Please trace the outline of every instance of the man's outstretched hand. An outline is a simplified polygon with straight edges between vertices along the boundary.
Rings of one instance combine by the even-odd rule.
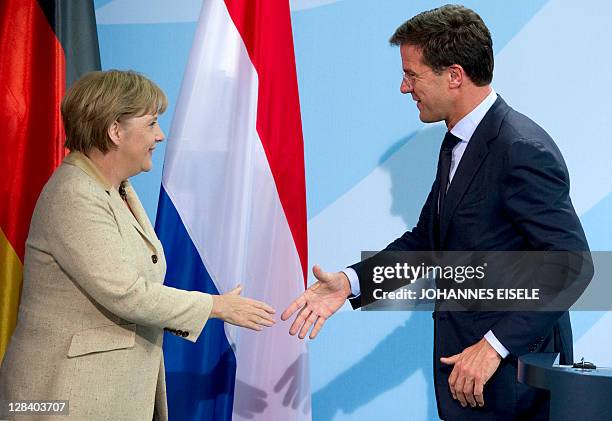
[[[349,280],[343,272],[326,272],[316,265],[313,268],[313,273],[318,281],[311,286],[294,301],[290,305],[280,316],[283,321],[289,319],[296,311],[300,310],[290,329],[289,334],[294,335],[299,332],[298,338],[304,339],[314,323],[314,327],[309,335],[310,339],[314,339],[323,326],[326,320],[338,310],[344,303],[351,292]]]

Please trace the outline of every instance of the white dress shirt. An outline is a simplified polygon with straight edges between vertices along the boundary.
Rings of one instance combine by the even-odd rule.
[[[497,99],[497,95],[492,88],[491,91],[487,96],[480,104],[464,117],[451,129],[451,133],[461,140],[453,149],[449,177],[449,184],[451,183],[457,168],[465,151],[470,139],[481,121]],[[493,332],[490,330],[483,336],[498,353],[503,359],[510,353],[495,336]],[[343,271],[349,279],[352,294],[356,296],[360,295],[359,277],[353,268],[347,268]]]

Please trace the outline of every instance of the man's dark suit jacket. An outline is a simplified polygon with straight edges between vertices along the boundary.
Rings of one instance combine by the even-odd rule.
[[[437,200],[439,192],[439,174],[421,212],[417,225],[390,244],[385,250],[412,251],[435,250],[463,251],[503,251],[526,250],[549,251],[589,251],[586,238],[569,196],[569,175],[561,153],[549,135],[530,119],[514,110],[498,97],[477,128],[470,140],[448,189],[443,214],[440,219],[438,241],[436,237]],[[568,312],[447,312],[435,311],[434,316],[434,368],[435,390],[440,418],[449,420],[514,419],[547,419],[549,398],[545,393],[516,382],[517,357],[528,352],[561,352],[561,363],[572,361],[572,334]],[[451,396],[447,380],[453,367],[440,364],[439,357],[455,355],[479,341],[490,329],[510,353],[484,388],[485,407],[481,408],[463,408]],[[359,276],[363,291],[363,282],[369,282],[364,261],[352,266]],[[363,304],[358,297],[350,300],[355,309]]]

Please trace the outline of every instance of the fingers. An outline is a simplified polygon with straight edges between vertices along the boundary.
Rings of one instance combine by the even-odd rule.
[[[282,313],[281,318],[284,321],[288,320],[297,310],[303,307],[306,302],[304,295],[303,293],[302,295],[292,302],[288,308]]]
[[[301,297],[295,301],[282,313],[281,318],[284,321],[288,319],[299,309],[299,311],[289,330],[290,335],[294,336],[299,332],[298,337],[303,340],[314,323],[314,326],[309,337],[310,339],[314,339],[322,328],[326,318],[319,315],[306,306],[306,301]]]
[[[266,312],[270,314],[275,314],[276,312],[274,308],[263,302],[255,300],[251,300],[253,305],[253,306]]]
[[[456,400],[457,398],[455,387],[458,376],[458,370],[455,366],[452,371],[450,376],[449,377],[448,382],[452,397]]]
[[[316,338],[316,337],[323,326],[326,320],[323,316],[319,316],[319,317],[316,322],[314,328],[313,328],[309,337],[311,340]]]
[[[483,394],[484,390],[484,383],[480,380],[477,379],[475,382],[474,391],[474,396],[478,406],[483,407],[484,405],[484,398]]]
[[[453,398],[459,401],[463,408],[469,405],[474,408],[477,404],[474,395],[474,386],[475,382],[474,377],[465,375],[460,365],[455,365],[452,371],[448,381],[450,391]],[[455,356],[447,358],[440,358],[446,360],[453,360]]]
[[[269,327],[274,325],[275,321],[272,314],[275,314],[275,310],[271,307],[264,303],[259,301],[246,298],[240,298],[243,302],[243,305],[247,308],[243,308],[246,313],[249,320],[261,325]]]
[[[474,397],[474,379],[466,376],[464,385],[462,390],[466,401],[472,407],[476,407],[476,401]]]
[[[465,382],[465,377],[461,376],[460,375],[454,385],[454,389],[456,398],[461,403],[462,407],[466,407],[467,403],[465,395],[463,391],[463,389]]]
[[[235,320],[226,320],[230,323],[253,330],[258,331],[262,331],[264,327],[271,327],[275,324],[274,320],[267,317],[262,317],[257,314],[251,314]]]
[[[243,288],[242,285],[238,284],[235,288],[228,292],[229,295],[240,295],[241,293]]]
[[[309,331],[311,326],[316,322],[317,318],[318,317],[316,313],[312,312],[311,313],[303,325],[298,336],[300,339],[304,339]]]
[[[275,323],[274,317],[275,311],[272,307],[263,302],[240,296],[243,287],[239,284],[238,286],[222,296],[216,296],[218,301],[222,297],[225,310],[219,313],[218,317],[229,323],[242,327],[257,331],[261,331],[265,327],[272,327]]]
[[[304,323],[306,319],[310,314],[311,310],[305,307],[301,309],[296,318],[292,324],[290,329],[289,331],[290,335],[295,335],[300,329]]]
[[[264,312],[260,311],[253,316],[251,320],[255,321],[257,324],[268,327],[272,327],[275,323],[275,321],[271,316]]]
[[[329,276],[327,272],[323,271],[323,270],[320,266],[316,265],[314,265],[312,269],[313,273],[313,274],[317,279],[321,281],[325,281],[327,280]]]
[[[273,321],[274,321],[273,313],[271,313],[259,307],[255,307],[252,309],[252,313],[255,314],[261,318],[266,320]]]
[[[458,363],[459,354],[449,357],[444,357],[440,358],[441,362],[448,365],[455,364],[448,381],[449,386],[453,399],[458,400],[463,407],[470,405],[471,407],[484,406],[483,389],[484,391],[484,381],[469,370],[462,363]]]
[[[297,315],[289,330],[290,335],[298,335],[299,339],[304,339],[312,327],[310,338],[315,338],[322,327],[327,317],[331,316],[341,305],[344,300],[339,298],[337,292],[333,287],[334,280],[332,274],[323,271],[320,266],[314,265],[312,270],[314,275],[318,281],[311,286],[285,309],[281,315],[281,320],[286,321],[298,311]],[[328,309],[331,301],[333,310]]]
[[[256,300],[247,298],[244,299],[252,305],[253,306],[262,309],[271,314],[275,314],[275,309],[273,308],[267,304],[261,301]],[[244,287],[240,284],[238,284],[235,288],[228,292],[227,295],[231,295],[238,296],[240,295]]]
[[[456,363],[460,356],[460,354],[456,354],[450,357],[441,357],[440,360],[443,363],[448,365],[452,365]]]
[[[273,308],[262,302],[255,300],[244,298],[244,302],[247,306],[246,311],[249,322],[253,322],[260,326],[270,327],[274,325],[275,321],[272,315],[276,312]]]
[[[257,316],[253,316],[250,320],[260,326],[267,327],[272,327],[275,323],[275,321]]]
[[[269,314],[266,313],[261,310],[256,310],[258,311],[252,313],[246,312],[239,316],[235,318],[231,318],[226,321],[232,324],[243,327],[258,331],[262,331],[264,327],[272,327],[275,323],[274,319],[271,318]]]
[[[314,323],[314,327],[309,336],[310,339],[314,339],[322,328],[326,320],[326,317],[319,315],[305,307],[300,310],[289,331],[292,336],[299,332],[298,337],[303,340]]]
[[[448,380],[450,390],[453,398],[459,400],[462,406],[480,407],[484,406],[484,387],[487,382],[495,372],[500,364],[501,358],[494,349],[490,346],[484,337],[477,343],[465,349],[461,354],[457,354],[450,357],[443,357],[439,360],[445,364],[453,364],[454,366]]]
[[[248,322],[237,324],[239,326],[250,329],[256,331],[262,331],[263,329],[263,327],[257,323],[253,321],[248,321]]]

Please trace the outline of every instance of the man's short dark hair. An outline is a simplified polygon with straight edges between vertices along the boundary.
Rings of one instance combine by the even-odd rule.
[[[491,34],[479,15],[472,10],[460,5],[446,5],[441,7],[420,13],[407,21],[397,29],[389,41],[393,45],[400,46],[406,44],[413,45],[421,49],[424,63],[438,72],[453,64],[461,65],[472,82],[478,86],[488,85],[492,81],[494,63]]]

